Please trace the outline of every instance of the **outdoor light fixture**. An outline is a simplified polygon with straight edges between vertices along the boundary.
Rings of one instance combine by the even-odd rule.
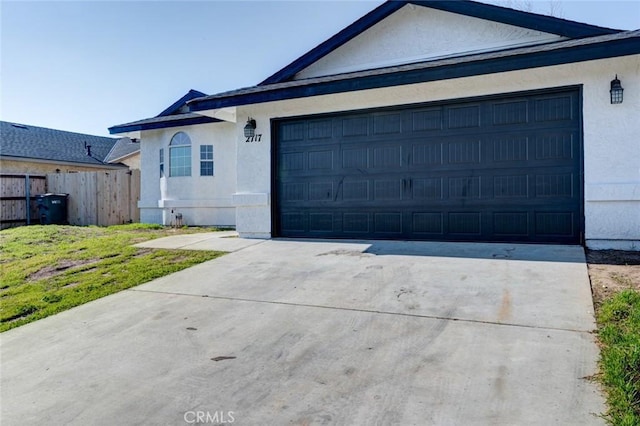
[[[619,104],[623,102],[623,93],[624,89],[622,88],[621,83],[616,74],[615,79],[611,81],[611,87],[610,92],[611,104]]]
[[[246,138],[250,138],[255,136],[256,122],[253,118],[249,117],[245,126],[244,127],[244,135]]]

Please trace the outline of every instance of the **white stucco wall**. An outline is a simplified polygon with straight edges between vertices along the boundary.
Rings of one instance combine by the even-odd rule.
[[[242,236],[269,237],[271,230],[270,120],[276,118],[444,100],[574,85],[583,85],[585,216],[585,235],[588,246],[600,248],[640,248],[640,96],[640,55],[624,57],[457,79],[267,103],[237,108],[238,117],[251,116],[257,120],[258,133],[262,133],[261,142],[245,143],[241,136],[244,123],[236,124],[238,167],[237,171],[236,226]],[[609,99],[609,86],[616,73],[625,89],[624,104],[611,105]]]
[[[474,52],[480,52],[518,46],[561,40],[560,36],[500,23],[409,4],[370,28],[300,72],[295,77],[299,79],[369,69]]]
[[[235,124],[223,122],[141,132],[141,162],[143,170],[141,178],[141,199],[139,203],[142,223],[158,223],[168,225],[174,224],[176,214],[182,214],[184,225],[204,225],[235,226],[235,210],[233,202],[233,195],[236,190],[236,147]],[[191,176],[171,177],[169,144],[173,135],[180,131],[184,132],[191,138]],[[213,145],[214,155],[214,176],[200,176],[200,145]],[[164,177],[160,178],[159,167],[159,149],[164,147]]]

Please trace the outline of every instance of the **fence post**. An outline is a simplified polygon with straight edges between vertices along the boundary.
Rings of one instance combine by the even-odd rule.
[[[25,174],[25,187],[26,209],[26,224],[29,225],[31,224],[30,205],[30,176],[29,174]]]

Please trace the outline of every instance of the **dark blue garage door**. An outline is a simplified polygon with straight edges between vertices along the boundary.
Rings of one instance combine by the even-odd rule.
[[[484,241],[580,243],[582,226],[581,126],[579,91],[573,90],[508,96],[381,110],[281,120],[275,123],[274,232],[276,236],[330,238],[405,239],[452,241]]]

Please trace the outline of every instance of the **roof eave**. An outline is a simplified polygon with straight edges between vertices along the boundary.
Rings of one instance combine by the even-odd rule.
[[[190,125],[212,123],[221,121],[221,120],[205,116],[198,117],[184,119],[176,118],[176,120],[172,120],[157,122],[142,123],[136,122],[129,123],[113,126],[108,129],[111,134],[120,134],[128,132],[139,131],[152,130],[184,126]]]

